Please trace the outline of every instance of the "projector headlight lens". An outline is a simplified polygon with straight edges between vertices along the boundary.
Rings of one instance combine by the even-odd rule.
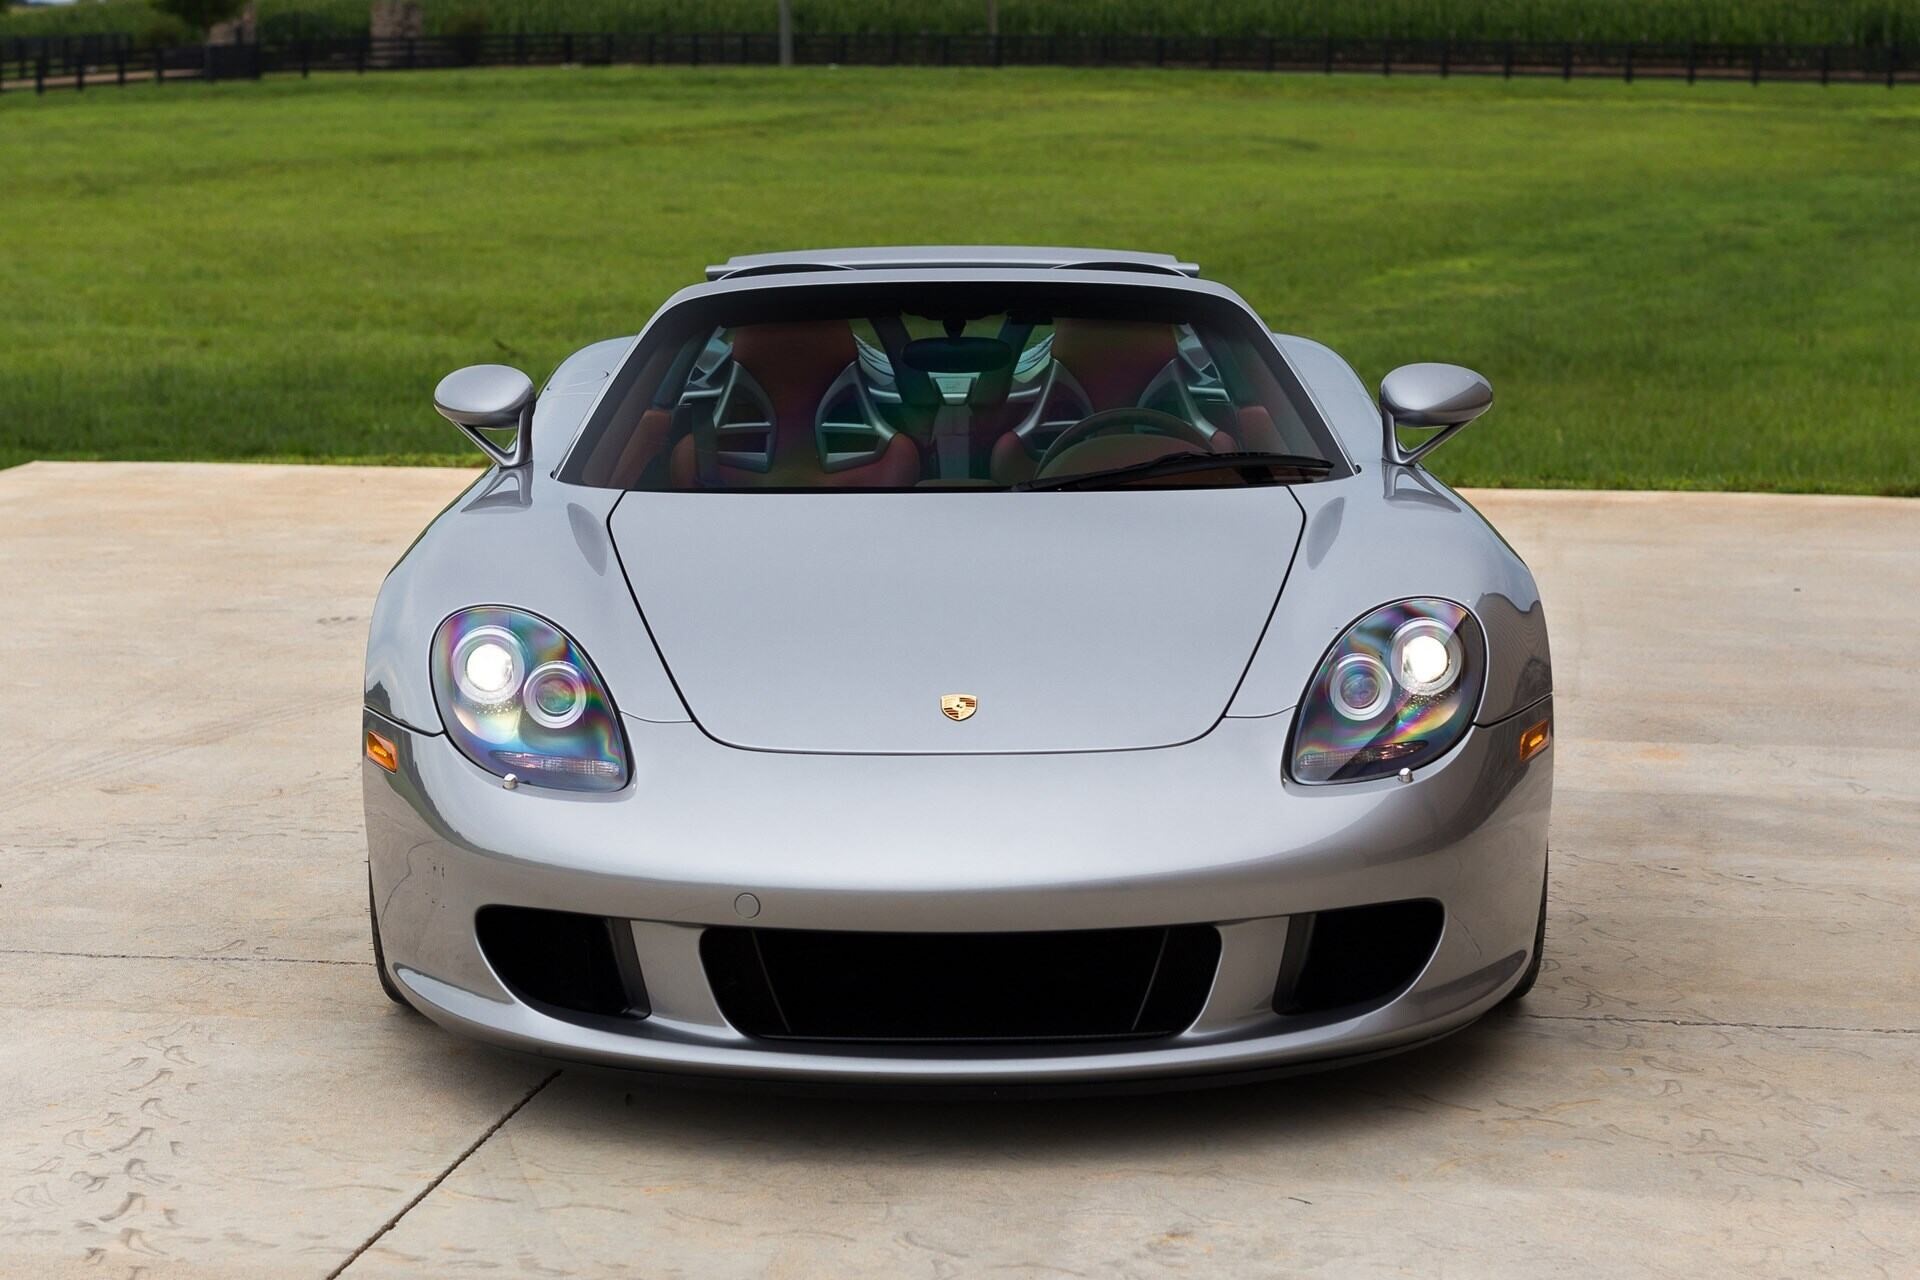
[[[586,711],[589,699],[586,679],[578,668],[564,661],[548,662],[532,672],[525,684],[527,713],[541,726],[554,730],[567,728],[578,721]]]
[[[529,785],[580,791],[613,791],[625,786],[629,774],[625,745],[612,702],[584,653],[559,628],[531,614],[497,605],[465,609],[444,621],[433,640],[431,660],[435,696],[451,742],[477,765],[500,777],[510,773]]]
[[[499,626],[480,626],[461,638],[454,652],[452,666],[456,684],[462,697],[479,707],[507,702],[513,697],[526,670],[522,650],[510,631]]]
[[[1392,682],[1386,667],[1372,654],[1354,653],[1341,658],[1337,664],[1328,690],[1335,710],[1345,719],[1356,722],[1370,722],[1385,710],[1392,696]]]
[[[1421,616],[1399,626],[1392,639],[1391,658],[1395,681],[1410,694],[1432,696],[1443,692],[1457,680],[1462,669],[1463,647],[1453,628],[1436,619]]]
[[[1436,761],[1454,746],[1466,732],[1477,709],[1484,676],[1484,644],[1477,624],[1467,609],[1448,601],[1422,598],[1382,606],[1351,626],[1323,659],[1302,700],[1289,753],[1291,778],[1302,783],[1348,782],[1387,776]]]

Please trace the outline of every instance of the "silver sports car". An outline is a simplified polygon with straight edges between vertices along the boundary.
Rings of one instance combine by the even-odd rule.
[[[379,592],[366,661],[363,771],[375,956],[387,994],[453,1030],[536,1053],[647,1070],[820,1083],[1100,1087],[1234,1079],[1398,1050],[1451,1032],[1530,988],[1541,965],[1552,757],[1551,676],[1544,616],[1529,569],[1475,510],[1421,467],[1423,456],[1491,405],[1487,381],[1456,365],[1408,364],[1370,395],[1340,356],[1314,341],[1273,333],[1239,296],[1168,255],[1047,248],[903,248],[739,256],[668,300],[637,335],[585,346],[540,391],[518,370],[483,364],[447,376],[434,401],[494,464],[406,552]]]

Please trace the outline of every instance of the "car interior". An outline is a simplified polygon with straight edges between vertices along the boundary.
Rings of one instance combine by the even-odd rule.
[[[830,317],[715,325],[651,351],[639,376],[630,380],[569,479],[603,487],[668,490],[994,489],[1127,467],[1172,455],[1269,454],[1322,458],[1325,453],[1253,338],[1198,323],[1009,313],[985,315]]]

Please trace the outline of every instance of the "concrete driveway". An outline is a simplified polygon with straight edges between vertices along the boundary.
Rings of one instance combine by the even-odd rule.
[[[385,568],[468,477],[448,471],[37,463],[0,473],[0,576],[7,602],[0,683],[0,1273],[9,1276],[885,1276],[1235,1274],[1913,1275],[1920,1235],[1920,501],[1710,495],[1486,493],[1473,496],[1538,571],[1554,630],[1560,752],[1547,970],[1523,1007],[1425,1051],[1335,1074],[1183,1096],[1000,1105],[808,1100],[685,1092],[523,1060],[462,1043],[386,1003],[369,966],[357,773],[359,663],[370,603]]]

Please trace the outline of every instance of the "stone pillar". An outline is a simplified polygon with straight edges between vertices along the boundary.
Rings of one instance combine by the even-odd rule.
[[[370,10],[369,33],[373,43],[368,62],[370,66],[397,66],[406,63],[406,51],[397,42],[424,36],[424,10],[418,0],[373,0]]]
[[[258,29],[256,5],[250,0],[234,19],[213,25],[208,29],[207,44],[250,44],[256,42]]]

